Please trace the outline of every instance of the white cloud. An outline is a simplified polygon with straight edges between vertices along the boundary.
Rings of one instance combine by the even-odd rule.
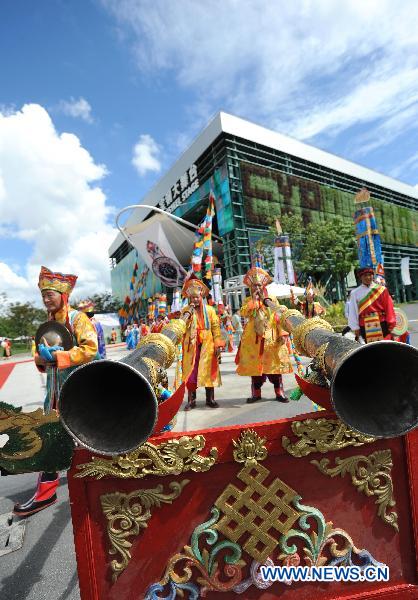
[[[81,97],[77,100],[72,97],[69,101],[61,100],[58,106],[58,110],[64,114],[76,118],[80,118],[85,121],[89,123],[93,122],[92,112],[92,108],[88,101],[85,98]]]
[[[363,154],[379,145],[385,132],[390,140],[395,130],[405,123],[411,124],[411,117],[418,112],[418,66],[398,72],[375,74],[374,79],[359,84],[354,90],[339,101],[326,103],[313,108],[310,114],[299,119],[294,124],[293,134],[297,137],[305,139],[311,138],[325,131],[337,133],[355,124],[377,120],[386,117],[386,121],[379,127],[381,131],[380,142],[369,140],[367,147],[362,143],[361,150]],[[367,137],[371,137],[370,132]]]
[[[161,170],[161,163],[159,158],[160,148],[152,137],[148,134],[142,134],[133,149],[133,154],[132,163],[140,175],[143,176],[148,172],[154,172],[159,173]]]
[[[180,86],[190,91],[190,104],[187,108],[198,129],[218,107],[303,139],[308,139],[321,134],[334,135],[354,125],[367,123],[384,144],[406,129],[404,121],[399,132],[393,126],[390,133],[379,127],[388,119],[396,120],[397,115],[409,108],[418,122],[418,4],[413,0],[405,0],[401,3],[390,0],[346,1],[322,0],[279,3],[268,0],[216,0],[206,3],[184,0],[180,3],[157,0],[101,0],[105,7],[116,16],[118,22],[134,33],[134,49],[139,68],[150,78],[158,71],[170,72]]]
[[[106,205],[106,197],[99,185],[100,180],[107,174],[105,166],[96,163],[74,134],[66,133],[58,134],[47,111],[39,105],[33,104],[23,106],[21,111],[7,115],[0,114],[0,167],[2,186],[0,197],[0,237],[23,241],[32,248],[30,259],[18,275],[8,261],[0,258],[0,292],[5,291],[10,298],[21,301],[40,298],[36,286],[40,266],[44,265],[53,270],[76,274],[80,277],[75,291],[78,297],[110,289],[110,279],[107,250],[115,235],[115,231],[108,221],[112,209]]]
[[[408,170],[412,170],[416,171],[418,167],[418,152],[416,152],[401,164],[397,166],[391,171],[390,175],[395,178],[399,176],[402,172]]]
[[[6,263],[0,262],[0,279],[1,283],[0,286],[1,291],[7,292],[7,290],[19,290],[22,292],[27,292],[30,286],[30,285],[27,279],[16,274]]]

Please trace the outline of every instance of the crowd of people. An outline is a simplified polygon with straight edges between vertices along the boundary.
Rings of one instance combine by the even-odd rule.
[[[279,304],[276,298],[269,298],[268,306],[265,301],[268,297],[267,288],[272,279],[268,272],[259,266],[253,266],[243,280],[250,292],[239,310],[233,313],[230,306],[220,303],[216,305],[208,288],[203,281],[193,275],[186,280],[182,292],[185,305],[182,310],[170,313],[163,311],[127,326],[124,333],[127,349],[132,350],[136,348],[141,338],[151,333],[159,333],[170,320],[186,313],[192,316],[188,319],[186,334],[180,350],[182,379],[186,381],[188,393],[185,410],[190,410],[196,407],[196,391],[198,387],[205,387],[207,407],[218,408],[215,398],[215,388],[222,384],[219,366],[223,352],[235,352],[236,371],[238,375],[250,378],[250,394],[246,402],[255,404],[261,397],[261,388],[267,380],[273,384],[276,400],[285,403],[289,401],[284,391],[282,375],[293,372],[293,363],[299,361],[289,335],[280,325]],[[342,333],[351,332],[353,338],[363,343],[385,339],[397,339],[391,334],[396,322],[393,301],[386,287],[374,281],[374,269],[365,268],[358,271],[360,285],[352,291],[347,301],[345,314],[349,324]],[[326,313],[324,306],[318,301],[313,281],[309,279],[303,298],[298,298],[291,293],[291,303],[305,318],[324,317]]]

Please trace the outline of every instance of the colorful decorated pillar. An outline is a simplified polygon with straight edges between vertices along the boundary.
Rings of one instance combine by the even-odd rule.
[[[358,249],[359,264],[360,268],[372,267],[379,282],[384,284],[385,280],[380,236],[377,225],[373,209],[371,206],[366,206],[370,199],[370,192],[364,188],[355,195],[355,203],[357,207],[354,215],[354,219]]]

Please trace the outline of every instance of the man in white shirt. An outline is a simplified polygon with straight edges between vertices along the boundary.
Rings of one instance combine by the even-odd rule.
[[[356,288],[351,292],[348,309],[348,324],[358,340],[360,334],[366,343],[374,341],[378,341],[389,337],[391,331],[396,323],[396,318],[394,310],[393,301],[386,287],[373,282],[374,270],[370,267],[359,269],[358,273],[362,284]]]

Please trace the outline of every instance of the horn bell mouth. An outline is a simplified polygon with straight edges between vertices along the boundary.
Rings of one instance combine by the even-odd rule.
[[[383,438],[391,438],[405,434],[418,426],[418,350],[410,345],[391,341],[378,341],[361,346],[349,355],[337,368],[331,386],[331,397],[335,412],[340,419],[351,428],[363,434]]]
[[[59,403],[59,412],[62,423],[73,438],[82,446],[99,454],[111,456],[128,452],[133,450],[146,441],[153,431],[156,422],[158,406],[156,397],[150,383],[136,370],[127,364],[106,360],[100,360],[80,366],[70,375],[61,388]]]

